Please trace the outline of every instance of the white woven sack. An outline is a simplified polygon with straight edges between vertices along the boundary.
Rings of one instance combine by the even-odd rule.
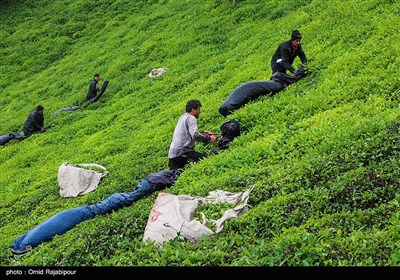
[[[58,172],[58,183],[60,188],[59,192],[62,197],[75,197],[89,193],[97,188],[102,178],[108,174],[108,172],[106,168],[98,164],[75,164],[75,165],[65,162],[59,167]],[[89,169],[88,168],[93,167],[103,170],[102,173]]]
[[[206,198],[198,197],[193,197],[186,195],[175,195],[167,193],[159,193],[152,207],[145,230],[143,238],[143,242],[154,241],[154,243],[162,246],[164,242],[166,242],[177,237],[181,238],[187,241],[196,242],[200,241],[206,236],[211,236],[216,233],[220,233],[224,226],[225,221],[241,216],[249,210],[250,206],[247,202],[251,191],[255,186],[244,192],[235,193],[219,190],[211,192]],[[216,204],[224,202],[236,205],[233,209],[226,210],[221,218],[217,220],[208,220],[204,213],[201,213],[202,223],[194,218],[199,204]],[[215,232],[209,228],[209,223],[215,224],[216,228]]]

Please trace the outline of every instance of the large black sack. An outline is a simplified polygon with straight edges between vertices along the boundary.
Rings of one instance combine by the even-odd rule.
[[[10,141],[10,140],[14,138],[10,135],[12,134],[4,134],[6,135],[1,135],[0,138],[0,145],[4,145]]]
[[[11,132],[11,133],[3,135],[0,136],[0,145],[4,145],[8,143],[10,140],[14,139],[18,140],[22,140],[26,138],[27,137],[17,132]]]
[[[241,85],[234,90],[227,98],[222,104],[219,108],[220,115],[226,116],[230,114],[234,111],[242,107],[249,102],[256,99],[261,96],[269,94],[272,95],[278,92],[283,90],[288,85],[298,81],[308,75],[308,70],[302,64],[294,75],[289,75],[284,73],[276,72],[272,75],[269,81],[260,81],[248,82]]]
[[[242,107],[249,102],[256,99],[261,96],[269,94],[271,95],[280,91],[286,86],[281,83],[274,80],[270,80],[268,81],[258,81],[248,82],[241,85],[234,90],[229,95],[219,108],[219,112],[221,115],[226,116],[230,114],[234,111]]]

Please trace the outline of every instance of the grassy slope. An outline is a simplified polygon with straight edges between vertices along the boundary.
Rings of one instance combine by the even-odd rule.
[[[56,126],[47,132],[22,141],[12,141],[1,148],[0,159],[0,264],[5,265],[157,265],[163,266],[236,265],[396,265],[400,263],[399,242],[399,113],[398,102],[399,86],[398,69],[400,53],[398,28],[400,4],[390,0],[348,1],[238,1],[235,7],[231,1],[160,1],[150,4],[145,1],[10,1],[1,2],[0,44],[1,48],[0,76],[2,121],[0,134],[21,130],[26,116],[39,103],[45,107],[45,122]],[[81,223],[67,233],[41,245],[25,256],[10,257],[7,249],[15,238],[60,211],[80,205],[96,203],[114,193],[131,191],[146,174],[167,168],[167,152],[177,119],[183,112],[186,101],[192,98],[200,99],[204,105],[198,127],[218,131],[224,119],[218,112],[218,107],[232,90],[244,82],[270,79],[269,61],[279,42],[287,39],[295,27],[301,31],[312,74],[273,97],[265,96],[237,111],[230,118],[239,119],[244,133],[225,151],[188,168],[168,192],[203,196],[216,188],[239,192],[255,184],[250,200],[253,207],[244,217],[227,223],[222,233],[199,244],[192,244],[177,240],[166,244],[163,250],[142,243],[143,231],[156,193],[116,212]],[[96,191],[75,199],[61,198],[58,193],[57,168],[65,161],[76,163],[100,163],[111,171]],[[80,110],[51,116],[56,110],[78,104],[84,99],[89,81],[96,71],[111,84],[100,101]],[[170,71],[152,80],[146,75],[152,68],[167,67]],[[209,151],[214,147],[198,145],[198,150]]]

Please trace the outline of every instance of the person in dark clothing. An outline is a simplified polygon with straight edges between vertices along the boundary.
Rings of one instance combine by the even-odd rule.
[[[22,254],[28,252],[37,246],[44,242],[49,241],[56,235],[61,235],[74,227],[83,221],[91,219],[98,215],[102,215],[110,213],[119,209],[130,205],[141,198],[152,193],[172,186],[177,180],[183,170],[179,169],[177,170],[164,170],[150,174],[139,182],[136,186],[134,191],[114,194],[96,204],[80,206],[68,209],[55,214],[45,221],[32,229],[16,238],[10,247],[11,252],[15,254]]]
[[[292,74],[296,74],[296,70],[292,65],[296,57],[300,58],[303,67],[307,67],[307,58],[305,53],[302,48],[301,43],[302,36],[298,30],[293,30],[291,35],[291,39],[280,44],[272,57],[271,61],[271,65],[272,73],[279,72],[286,74],[286,71],[289,70]]]
[[[99,74],[95,74],[92,81],[91,82],[89,86],[89,89],[86,97],[87,101],[91,100],[92,98],[96,97],[97,93],[100,91],[100,87],[98,86],[98,82],[100,78],[100,76]]]
[[[217,138],[216,135],[209,131],[205,131],[201,133],[198,131],[197,122],[197,118],[199,117],[201,110],[201,104],[199,100],[189,100],[186,105],[186,112],[179,119],[174,131],[173,136],[168,155],[169,162],[168,163],[170,169],[176,169],[183,168],[190,162],[197,162],[207,156],[204,154],[194,150],[195,141],[206,143],[206,144],[215,142]]]
[[[35,133],[40,133],[46,131],[46,129],[44,126],[44,107],[40,105],[38,105],[36,109],[30,113],[27,119],[24,124],[23,128],[24,136],[28,137]]]

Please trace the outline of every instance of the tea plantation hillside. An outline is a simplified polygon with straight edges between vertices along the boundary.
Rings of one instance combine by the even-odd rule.
[[[265,266],[398,266],[400,262],[400,117],[399,98],[400,32],[400,2],[395,0],[333,1],[322,0],[252,1],[206,0],[164,0],[30,1],[6,0],[0,2],[0,100],[1,116],[0,135],[21,131],[29,113],[39,104],[44,106],[45,122],[51,129],[23,140],[12,140],[0,148],[0,264],[7,267],[22,266]],[[161,247],[142,241],[151,208],[159,192],[155,192],[122,209],[86,221],[21,255],[14,255],[7,250],[16,238],[63,210],[99,202],[116,193],[133,191],[138,183],[150,173],[168,169],[168,151],[175,126],[189,99],[200,99],[203,111],[198,119],[198,129],[219,132],[222,122],[232,119],[240,121],[242,132],[227,149],[186,168],[174,185],[162,192],[203,197],[215,189],[240,193],[253,187],[248,203],[252,206],[243,216],[227,221],[222,231],[196,244],[177,238]],[[218,112],[219,107],[234,89],[249,81],[269,81],[271,76],[270,61],[279,43],[289,39],[294,28],[303,34],[302,45],[308,58],[309,75],[274,95],[260,96],[225,118]],[[73,198],[60,197],[57,176],[58,168],[63,162],[101,164],[110,172],[93,192]],[[83,102],[94,73],[100,73],[99,85],[109,80],[108,88],[100,100],[91,104]],[[230,205],[202,205],[194,218],[200,220],[202,211],[210,220],[219,218]],[[211,153],[217,145],[196,143],[197,151]],[[169,70],[153,79],[148,76],[150,70],[163,67]],[[80,106],[80,110],[52,113],[72,106]],[[302,62],[297,58],[294,63],[296,69]]]

